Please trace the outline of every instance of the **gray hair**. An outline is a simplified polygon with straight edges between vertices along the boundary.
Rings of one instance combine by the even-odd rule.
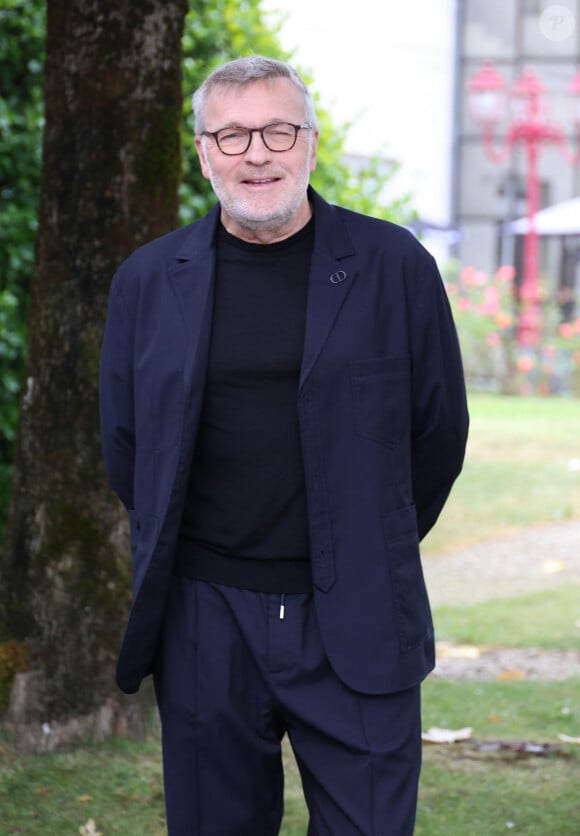
[[[195,133],[199,135],[205,128],[205,109],[208,96],[211,91],[217,87],[244,86],[252,82],[263,79],[280,78],[287,78],[299,89],[303,96],[306,120],[313,128],[317,128],[317,120],[312,97],[305,83],[295,70],[287,64],[278,60],[258,55],[253,55],[248,57],[238,58],[216,68],[203,82],[193,95],[192,102],[195,119]]]

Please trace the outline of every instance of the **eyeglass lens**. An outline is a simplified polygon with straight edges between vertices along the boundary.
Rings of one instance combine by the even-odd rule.
[[[290,150],[296,142],[297,130],[295,126],[289,123],[275,123],[260,129],[236,128],[228,128],[218,132],[216,138],[220,149],[225,153],[235,154],[244,152],[250,145],[252,133],[256,130],[261,134],[264,143],[269,150],[276,151]]]

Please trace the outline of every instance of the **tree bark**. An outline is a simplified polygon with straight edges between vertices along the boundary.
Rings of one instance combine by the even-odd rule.
[[[46,748],[54,729],[59,743],[68,743],[73,735],[87,736],[99,721],[101,734],[112,730],[135,708],[117,698],[113,670],[130,595],[130,566],[125,514],[108,487],[102,463],[98,418],[98,363],[109,285],[114,270],[135,247],[177,226],[182,99],[181,80],[181,37],[188,0],[48,0],[45,82],[45,122],[39,227],[30,300],[28,362],[15,455],[13,489],[4,551],[0,558],[0,645],[16,639],[29,644],[32,669],[17,681],[19,696],[11,710],[17,734],[29,749]]]

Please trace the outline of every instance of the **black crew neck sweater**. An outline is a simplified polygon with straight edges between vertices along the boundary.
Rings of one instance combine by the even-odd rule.
[[[201,579],[266,592],[304,592],[311,587],[305,486],[297,407],[297,396],[303,349],[308,276],[314,237],[314,220],[288,239],[268,245],[248,243],[231,235],[222,226],[218,229],[215,286],[209,357],[202,413],[195,449],[177,553],[176,572]]]

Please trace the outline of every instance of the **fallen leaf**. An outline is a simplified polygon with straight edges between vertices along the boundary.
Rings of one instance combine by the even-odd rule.
[[[462,741],[470,739],[473,729],[469,727],[456,730],[445,729],[436,727],[431,727],[427,732],[422,734],[422,740],[431,743],[450,743]]]
[[[469,645],[465,644],[461,645],[455,645],[445,642],[437,643],[436,651],[438,656],[442,658],[454,658],[475,659],[480,657],[481,653],[480,648],[474,645]]]
[[[91,817],[86,823],[79,828],[79,832],[80,836],[104,836],[100,831],[97,831],[95,821]]]
[[[570,743],[578,745],[580,745],[580,737],[571,737],[567,735],[563,734],[559,734],[558,737],[560,740],[566,743]]]
[[[519,681],[525,679],[525,672],[521,670],[517,669],[508,669],[499,672],[496,676],[496,680],[501,681]]]

